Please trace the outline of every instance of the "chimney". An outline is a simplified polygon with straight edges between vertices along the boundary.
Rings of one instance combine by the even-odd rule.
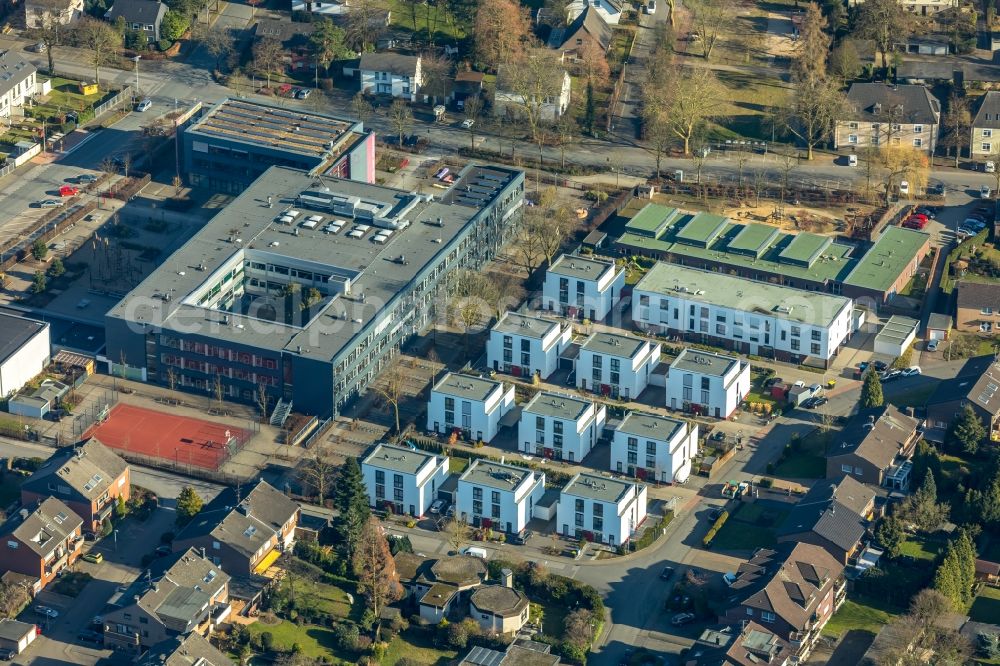
[[[511,569],[507,568],[503,568],[500,572],[501,576],[502,586],[509,588],[513,588],[513,573]]]

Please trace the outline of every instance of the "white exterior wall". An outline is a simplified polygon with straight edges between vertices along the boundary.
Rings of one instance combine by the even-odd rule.
[[[515,387],[502,384],[488,396],[486,401],[472,400],[432,390],[428,406],[427,429],[443,434],[449,433],[456,428],[467,432],[469,437],[487,442],[491,441],[499,429],[499,421],[514,405]],[[446,420],[446,398],[455,398],[455,422],[449,424]],[[467,428],[463,426],[464,405],[468,405],[469,423]]]
[[[837,313],[827,313],[833,315],[828,327],[810,325],[787,319],[777,312],[766,314],[734,309],[687,298],[681,293],[662,294],[645,290],[633,292],[632,305],[632,317],[640,328],[663,332],[668,328],[691,333],[703,333],[707,336],[749,343],[751,347],[750,354],[758,354],[758,347],[772,347],[777,351],[829,360],[849,337],[852,331],[853,302],[848,298]],[[641,305],[643,295],[648,297],[648,305]],[[809,292],[802,291],[803,299],[809,299]],[[695,309],[695,317],[689,315],[692,304]],[[819,339],[812,338],[814,331]],[[704,321],[706,330],[701,330]],[[702,316],[703,309],[708,316]],[[694,328],[690,325],[694,318]],[[717,320],[721,316],[725,321]]]
[[[645,469],[645,479],[662,483],[684,482],[691,474],[691,460],[698,455],[699,431],[697,424],[693,423],[687,428],[679,429],[670,441],[639,436],[617,430],[613,434],[610,450],[610,470],[635,477],[638,469]],[[630,452],[629,439],[635,439],[635,450]],[[650,442],[654,453],[650,455]]]
[[[18,391],[31,379],[41,373],[48,364],[50,359],[50,331],[48,323],[39,328],[38,332],[0,366],[0,397],[7,397]]]
[[[543,285],[542,308],[565,315],[569,314],[571,308],[576,312],[575,316],[589,319],[593,321],[603,320],[621,297],[621,292],[625,285],[625,271],[616,267],[611,267],[597,280],[580,279],[547,272]],[[568,286],[568,301],[560,302],[560,279],[566,279]],[[577,283],[583,283],[583,298],[582,305],[577,299]]]
[[[582,461],[599,439],[603,431],[606,420],[607,410],[605,406],[591,404],[579,419],[574,421],[533,413],[526,409],[522,412],[518,427],[518,447],[520,451],[534,455],[544,455],[544,449],[553,449],[553,458],[576,462]],[[557,455],[559,450],[555,445],[556,441],[555,423],[562,423],[562,456]],[[538,419],[542,419],[543,428],[538,428],[539,423]],[[544,442],[539,442],[538,438],[543,438]]]
[[[686,369],[674,369],[668,374],[666,388],[666,406],[673,410],[683,410],[686,403],[707,406],[707,415],[719,418],[728,418],[738,407],[743,398],[750,392],[750,367],[749,363],[739,362],[724,376],[697,373]],[[707,402],[705,399],[702,378],[708,379]],[[690,384],[686,384],[686,378],[690,378]],[[690,392],[686,395],[685,388],[689,388]]]
[[[7,117],[11,116],[13,107],[20,107],[24,105],[26,99],[34,94],[36,83],[36,73],[32,72],[5,94],[0,97],[0,117]]]
[[[627,493],[619,504],[587,498],[580,498],[566,492],[561,493],[557,514],[556,528],[559,533],[572,538],[577,538],[577,532],[594,532],[594,540],[611,545],[619,545],[632,538],[635,532],[645,519],[647,514],[647,486],[635,484],[631,492]],[[599,538],[594,526],[594,505],[601,505],[603,512],[602,518],[603,523]],[[576,502],[579,499],[583,501],[583,526],[576,526]]]
[[[619,357],[581,349],[576,364],[576,387],[600,393],[601,385],[611,386],[611,396],[634,399],[649,385],[650,376],[659,363],[662,347],[658,344],[653,345],[647,342],[633,358]],[[612,381],[612,358],[619,360],[618,383]],[[600,377],[598,381],[594,371],[594,356],[601,356]]]
[[[360,70],[360,91],[370,91],[375,94],[391,94],[392,97],[399,98],[412,102],[417,101],[417,97],[422,84],[422,75],[421,64],[418,59],[414,77],[402,76],[389,72],[378,72],[370,70]]]
[[[502,616],[479,610],[470,600],[469,607],[469,614],[480,626],[485,631],[489,633],[507,634],[511,634],[520,630],[528,620],[530,607],[526,606],[522,613],[505,618]]]
[[[487,344],[487,357],[489,366],[496,371],[510,374],[515,366],[521,368],[521,376],[530,376],[538,371],[542,380],[547,378],[558,368],[559,356],[569,344],[572,334],[570,327],[557,324],[544,338],[517,335],[501,331],[492,331]],[[510,360],[506,360],[504,342],[505,337],[511,337]],[[528,364],[523,363],[522,341],[528,342]]]
[[[420,609],[419,614],[422,619],[432,624],[439,624],[442,619],[444,619],[451,602],[449,602],[445,608],[438,608],[420,603]]]
[[[456,516],[471,525],[477,515],[473,512],[474,504],[474,489],[478,487],[482,489],[483,512],[480,517],[490,520],[494,529],[515,533],[522,531],[531,519],[534,505],[544,496],[544,475],[540,474],[536,480],[532,474],[513,490],[498,489],[491,486],[483,486],[460,479],[457,488]],[[500,518],[492,517],[492,492],[499,492]]]
[[[401,504],[405,513],[419,517],[424,515],[436,496],[436,492],[448,476],[449,462],[445,456],[442,462],[434,465],[434,459],[430,460],[415,475],[380,467],[376,464],[362,463],[362,473],[368,496],[370,506],[376,506],[383,499]],[[397,475],[402,477],[403,487],[402,500],[396,500],[394,494],[394,479]],[[379,498],[376,491],[378,471],[384,472],[384,496]]]

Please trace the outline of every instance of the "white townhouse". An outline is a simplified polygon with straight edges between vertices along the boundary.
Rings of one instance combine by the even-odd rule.
[[[416,102],[423,83],[423,77],[421,57],[390,52],[364,52],[355,68],[359,77],[361,92],[378,95],[388,95],[411,102]],[[353,69],[345,67],[345,74],[353,74]]]
[[[436,497],[438,490],[449,475],[449,458],[422,451],[379,443],[361,461],[362,476],[368,493],[369,504],[374,507],[392,506],[396,515],[407,514],[416,517],[422,517]]]
[[[522,531],[531,519],[535,504],[540,501],[545,491],[545,475],[523,467],[477,459],[460,475],[457,485],[456,517],[463,522],[479,527],[488,527],[511,534],[516,534]]]
[[[846,297],[747,280],[716,272],[657,262],[636,285],[632,294],[632,318],[640,329],[673,336],[682,336],[685,340],[720,346],[740,353],[772,357],[781,361],[826,367],[853,332],[853,301]]]
[[[37,74],[35,66],[23,58],[13,50],[0,52],[0,117],[11,117],[14,107],[23,107],[28,99],[35,95]]]
[[[513,386],[491,379],[453,373],[448,373],[433,386],[429,399],[427,429],[444,435],[457,430],[467,439],[489,442],[498,433],[500,419],[514,406],[515,391]]]
[[[523,407],[519,423],[518,449],[522,452],[559,460],[574,462],[582,461],[601,437],[607,416],[606,406],[566,394],[551,392],[539,392]]]
[[[564,254],[557,258],[547,270],[542,295],[543,308],[567,316],[595,321],[603,320],[621,297],[621,293],[625,285],[625,271],[613,262]]]
[[[570,343],[572,336],[571,326],[542,317],[529,316],[507,311],[492,328],[487,345],[487,357],[489,366],[495,371],[526,377],[537,374],[542,381],[550,376],[558,367],[560,355]]]
[[[719,418],[728,418],[739,406],[750,390],[750,364],[740,358],[687,348],[670,364],[666,385],[666,406],[671,409]]]
[[[611,442],[610,469],[643,480],[665,483],[684,483],[690,475],[692,458],[698,455],[698,425],[692,422],[640,412],[629,412],[615,428]]]
[[[614,546],[628,542],[647,516],[647,485],[612,478],[590,473],[577,473],[561,491],[557,512],[557,529],[563,536],[577,539],[581,538]]]
[[[576,362],[576,387],[616,398],[635,399],[648,385],[650,375],[659,363],[662,346],[634,336],[602,332],[592,333],[581,347]]]

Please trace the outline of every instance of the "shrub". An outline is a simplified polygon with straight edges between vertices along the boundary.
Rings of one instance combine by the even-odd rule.
[[[166,39],[162,39],[157,42],[157,48],[161,51],[166,51],[170,49],[173,45],[173,41]]]
[[[360,637],[360,633],[358,627],[352,623],[335,623],[332,628],[333,637],[335,644],[343,650],[352,651],[358,649],[358,642]]]
[[[260,641],[262,650],[266,652],[270,652],[273,648],[274,639],[272,632],[265,631],[260,634]]]
[[[757,482],[757,485],[763,488],[771,488],[773,485],[773,479],[764,477]]]
[[[372,655],[377,661],[381,663],[388,651],[388,643],[381,641],[374,644],[372,648]]]

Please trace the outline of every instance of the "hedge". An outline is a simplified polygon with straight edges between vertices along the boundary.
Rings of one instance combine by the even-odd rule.
[[[715,521],[705,536],[702,541],[704,548],[709,548],[718,531],[725,523],[728,519],[730,513],[726,510],[724,510]]]
[[[639,539],[632,541],[632,550],[637,551],[652,545],[658,537],[663,529],[667,527],[674,517],[673,511],[668,511],[655,526],[648,527]]]

